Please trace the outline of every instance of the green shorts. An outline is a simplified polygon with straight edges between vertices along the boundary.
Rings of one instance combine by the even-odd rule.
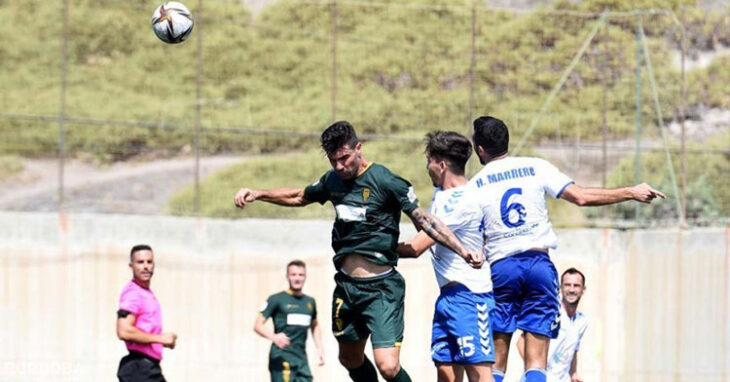
[[[312,382],[312,374],[306,361],[296,360],[287,361],[280,357],[278,357],[269,360],[269,369],[271,376],[271,382]]]
[[[353,278],[339,271],[335,276],[336,286],[333,295],[332,318],[332,330],[338,342],[350,342],[367,339],[370,334],[373,348],[387,348],[400,346],[403,338],[404,326],[404,306],[405,282],[403,277],[394,270],[386,274],[367,278]]]

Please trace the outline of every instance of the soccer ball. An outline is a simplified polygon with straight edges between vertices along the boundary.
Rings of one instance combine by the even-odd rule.
[[[155,33],[159,39],[166,43],[175,44],[182,42],[189,36],[193,28],[193,18],[191,13],[182,3],[173,1],[163,3],[154,11],[152,19],[152,26]]]

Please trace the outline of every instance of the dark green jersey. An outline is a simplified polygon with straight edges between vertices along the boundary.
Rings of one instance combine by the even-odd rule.
[[[342,259],[346,254],[360,254],[375,263],[395,266],[399,257],[395,251],[399,236],[399,227],[401,212],[410,213],[419,206],[412,185],[404,179],[394,174],[383,165],[372,164],[356,178],[351,180],[342,180],[332,169],[324,174],[319,181],[305,188],[303,197],[309,201],[323,203],[331,201],[337,213],[332,232],[332,246],[335,252],[334,262],[335,268],[339,270]]]
[[[260,312],[263,317],[267,318],[272,317],[274,325],[274,329],[275,333],[284,332],[290,340],[290,345],[284,349],[280,349],[273,344],[271,345],[270,357],[283,357],[287,359],[293,358],[306,360],[306,345],[307,333],[311,325],[312,321],[316,319],[317,314],[315,302],[313,298],[306,295],[297,296],[293,294],[288,290],[270,296],[267,300],[265,307]]]

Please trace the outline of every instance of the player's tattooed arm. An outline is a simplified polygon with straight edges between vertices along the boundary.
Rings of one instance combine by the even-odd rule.
[[[416,225],[418,229],[423,231],[430,237],[437,242],[445,246],[463,257],[466,253],[465,249],[450,229],[439,219],[435,216],[430,214],[421,208],[419,207],[411,212],[410,217]]]
[[[419,207],[412,211],[409,215],[418,228],[422,230],[435,241],[463,257],[472,267],[479,268],[482,264],[484,259],[482,252],[471,252],[466,250],[458,239],[448,227],[437,217],[427,212]]]
[[[241,188],[236,194],[234,198],[235,205],[239,208],[244,208],[249,203],[260,200],[283,206],[290,206],[294,207],[303,206],[312,203],[304,198],[304,190],[300,188],[283,188],[264,190],[257,190],[246,188]]]

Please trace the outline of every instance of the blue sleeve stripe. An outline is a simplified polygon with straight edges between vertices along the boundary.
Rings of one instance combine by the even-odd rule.
[[[570,185],[576,183],[573,181],[571,181],[569,182],[563,186],[556,196],[556,199],[559,199],[566,188]]]

